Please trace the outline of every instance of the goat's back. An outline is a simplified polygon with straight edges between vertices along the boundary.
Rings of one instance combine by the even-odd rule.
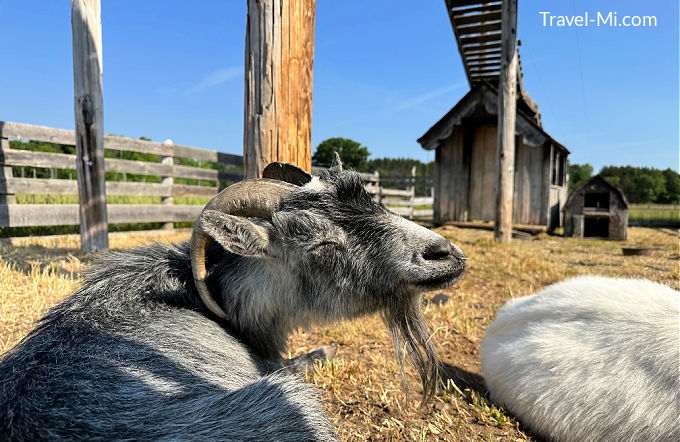
[[[257,357],[249,348],[216,323],[193,309],[170,305],[151,296],[143,299],[115,294],[115,287],[109,282],[107,288],[86,286],[53,309],[44,322],[0,361],[0,440],[156,440],[161,439],[184,440],[285,440],[334,439],[335,434],[316,399],[315,391],[297,377],[276,368],[274,364]]]
[[[553,285],[538,294],[510,300],[500,311],[494,322],[488,327],[481,349],[482,371],[493,401],[503,405],[535,432],[562,441],[589,441],[612,440],[647,441],[680,440],[680,376],[679,331],[678,326],[680,293],[662,285],[645,280],[618,279],[599,277],[581,277]]]

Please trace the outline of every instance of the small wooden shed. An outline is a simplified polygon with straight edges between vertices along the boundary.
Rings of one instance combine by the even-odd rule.
[[[486,81],[477,81],[472,84],[471,89],[449,112],[429,129],[418,141],[425,150],[435,150],[434,205],[435,222],[442,223],[448,221],[494,221],[495,215],[497,160],[497,89]],[[513,223],[538,226],[551,230],[562,225],[561,212],[567,197],[567,157],[570,152],[543,130],[537,106],[520,86],[517,104],[516,129],[516,145],[514,175]]]
[[[584,237],[600,237],[615,240],[626,240],[627,236],[628,212],[628,202],[622,191],[598,175],[591,178],[574,191],[569,197],[564,208],[564,218],[565,236]]]

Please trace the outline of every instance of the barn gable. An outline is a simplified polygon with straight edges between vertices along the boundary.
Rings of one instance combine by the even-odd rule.
[[[498,92],[492,85],[484,81],[474,82],[470,91],[443,117],[428,130],[418,141],[425,150],[435,150],[435,170],[434,217],[437,222],[495,221],[495,185],[497,174],[497,120]],[[517,106],[513,206],[513,223],[542,226],[549,231],[562,225],[561,209],[566,198],[568,150],[543,130],[535,102],[525,102],[520,93]]]

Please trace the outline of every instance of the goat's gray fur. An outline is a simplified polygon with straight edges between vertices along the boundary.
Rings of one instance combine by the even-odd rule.
[[[584,276],[549,286],[540,293],[508,301],[488,328],[481,349],[482,371],[492,399],[504,406],[535,432],[551,440],[566,441],[614,441],[655,442],[680,440],[680,354],[678,329],[680,293],[666,286],[645,280],[619,279],[591,276]]]
[[[0,366],[0,440],[157,440],[334,440],[338,437],[319,404],[313,389],[284,367],[291,364],[281,358],[289,333],[297,327],[381,312],[399,350],[404,344],[422,380],[426,396],[433,393],[437,380],[438,360],[418,309],[421,291],[448,286],[462,276],[463,252],[443,238],[392,213],[371,200],[357,174],[336,168],[289,194],[271,219],[240,218],[215,212],[205,214],[204,223],[216,238],[207,256],[207,285],[228,318],[224,321],[210,313],[197,294],[192,273],[188,243],[171,246],[157,244],[107,255],[92,267],[81,288],[50,311],[28,337],[3,356]],[[304,356],[293,364],[309,362]]]

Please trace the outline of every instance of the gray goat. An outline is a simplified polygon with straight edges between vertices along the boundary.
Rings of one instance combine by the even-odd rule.
[[[273,162],[264,172],[265,179],[241,181],[225,189],[205,207],[195,226],[191,242],[172,246],[157,244],[108,255],[93,267],[80,289],[49,311],[30,335],[5,355],[0,363],[0,440],[106,440],[334,440],[338,437],[317,401],[315,391],[287,368],[326,354],[323,350],[292,361],[282,359],[289,333],[297,327],[380,312],[391,333],[403,375],[402,348],[406,351],[420,376],[426,397],[434,392],[438,376],[438,359],[419,311],[421,291],[450,286],[462,276],[465,258],[461,250],[440,236],[394,214],[372,200],[357,173],[343,171],[338,157],[332,169],[314,178],[294,166]]]

